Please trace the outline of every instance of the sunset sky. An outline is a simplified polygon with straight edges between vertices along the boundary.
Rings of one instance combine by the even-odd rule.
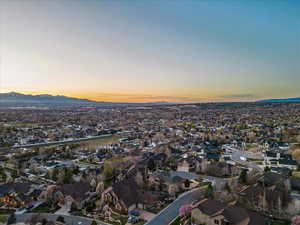
[[[0,92],[14,91],[33,94],[43,93],[86,98],[104,101],[146,102],[153,101],[188,102],[229,101],[247,101],[265,98],[292,97],[300,97],[300,1],[292,0],[253,1],[243,0],[87,0],[0,0]]]

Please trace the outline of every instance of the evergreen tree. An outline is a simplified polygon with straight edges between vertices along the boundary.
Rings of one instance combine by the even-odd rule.
[[[63,223],[65,223],[65,220],[63,216],[58,216],[57,221]]]
[[[239,183],[244,184],[248,183],[247,182],[247,170],[245,169],[243,169],[240,174],[239,179]]]
[[[154,160],[151,158],[150,160],[149,158],[147,165],[149,170],[153,171],[155,168],[156,167],[155,164]]]
[[[92,225],[97,225],[97,223],[94,219],[91,224]]]
[[[190,187],[190,183],[188,179],[186,179],[185,182],[185,187],[188,188]]]
[[[210,183],[207,188],[207,189],[205,193],[205,197],[209,199],[213,199],[214,195],[213,187],[211,183]]]
[[[16,217],[14,213],[10,215],[7,221],[7,223],[8,225],[16,223]]]

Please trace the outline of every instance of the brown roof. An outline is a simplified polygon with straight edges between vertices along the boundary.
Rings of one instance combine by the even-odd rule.
[[[249,216],[246,210],[240,207],[234,206],[229,206],[224,210],[222,214],[229,223],[233,225],[240,225],[238,224],[248,225],[248,224],[250,220]]]
[[[266,223],[265,217],[261,215],[260,214],[246,209],[235,204],[230,204],[228,205],[216,200],[202,200],[204,201],[200,202],[197,208],[203,213],[209,216],[223,215],[225,220],[231,225],[265,225]]]
[[[248,225],[263,225],[267,224],[266,219],[265,217],[258,213],[248,210],[247,211],[250,217],[250,221]]]
[[[0,196],[3,196],[11,192],[15,192],[19,194],[26,194],[30,190],[31,184],[32,183],[5,183],[7,184],[0,185]]]
[[[222,210],[226,207],[226,204],[223,203],[219,201],[213,200],[211,200],[207,199],[198,205],[198,207],[200,210],[202,212],[207,215],[211,216],[218,212]]]
[[[131,179],[126,179],[114,184],[113,184],[112,188],[113,192],[117,195],[119,199],[123,201],[126,206],[129,207],[134,204],[138,204],[140,195],[139,191],[138,186],[134,179],[130,178]]]
[[[82,201],[87,198],[87,194],[90,190],[90,185],[87,183],[83,182],[79,182],[77,183],[69,184],[65,184],[60,187],[59,190],[60,191],[66,196],[71,196],[74,200],[78,201]]]

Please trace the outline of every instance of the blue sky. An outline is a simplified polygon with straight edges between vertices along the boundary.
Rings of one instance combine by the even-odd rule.
[[[120,101],[184,101],[188,102],[211,101],[245,101],[263,98],[300,96],[299,86],[300,82],[300,4],[296,1],[286,1],[276,0],[272,1],[202,0],[78,0],[29,0],[25,1],[15,0],[5,0],[1,3],[1,91],[18,91],[26,93],[40,93],[61,94],[78,97],[86,97],[97,100]]]

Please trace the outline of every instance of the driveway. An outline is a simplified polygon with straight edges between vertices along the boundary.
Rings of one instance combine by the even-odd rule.
[[[70,207],[69,207],[65,205],[63,205],[59,210],[55,212],[55,214],[60,215],[70,215],[69,210],[70,212]]]
[[[145,211],[138,211],[141,213],[140,218],[146,221],[149,221],[153,219],[156,215],[152,213]]]

